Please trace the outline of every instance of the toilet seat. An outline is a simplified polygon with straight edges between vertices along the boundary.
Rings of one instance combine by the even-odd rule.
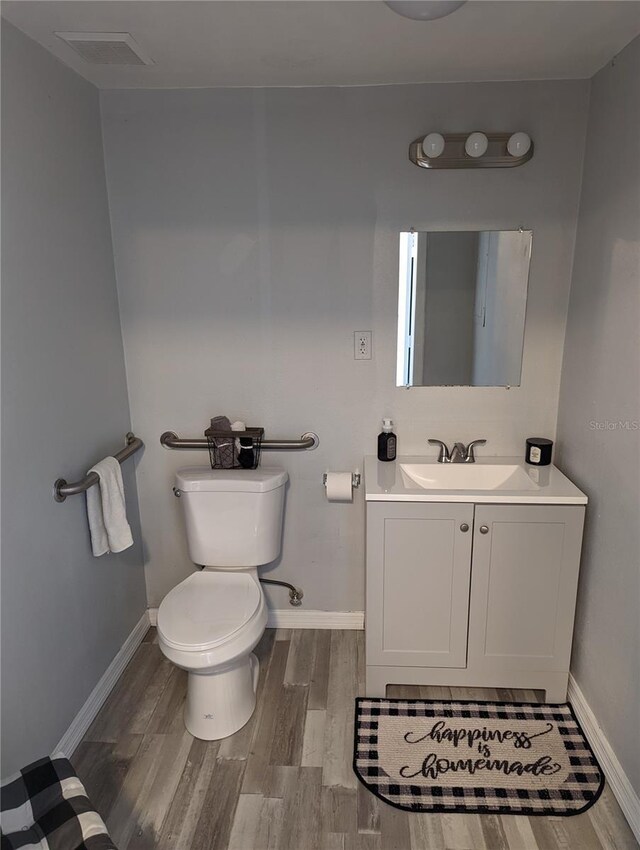
[[[204,570],[190,576],[169,592],[160,605],[158,612],[157,625],[159,636],[166,645],[176,650],[196,652],[204,652],[218,647],[228,641],[249,624],[261,609],[262,592],[256,580],[248,573]]]

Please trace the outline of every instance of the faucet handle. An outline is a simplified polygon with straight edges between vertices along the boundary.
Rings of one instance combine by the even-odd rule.
[[[438,457],[438,463],[446,463],[450,461],[450,455],[449,450],[446,444],[442,441],[435,439],[428,439],[428,443],[432,445],[438,445],[440,449]]]
[[[467,453],[466,461],[471,463],[475,462],[475,458],[474,447],[477,445],[485,445],[487,441],[484,439],[478,439],[468,443],[466,455]]]

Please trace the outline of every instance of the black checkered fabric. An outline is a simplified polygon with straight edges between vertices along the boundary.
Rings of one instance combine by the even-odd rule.
[[[89,801],[84,788],[69,761],[61,755],[36,761],[3,783],[0,789],[0,820],[1,850],[84,850],[117,850],[108,834],[104,823]]]
[[[380,799],[400,809],[419,812],[485,813],[527,815],[568,816],[585,811],[599,798],[604,785],[604,775],[587,741],[569,704],[505,703],[474,701],[437,701],[370,698],[357,698],[356,703],[354,760],[354,771],[362,783]],[[392,777],[382,767],[379,756],[380,723],[383,717],[408,718],[407,730],[411,728],[411,718],[448,718],[462,725],[472,719],[488,724],[493,720],[543,721],[554,724],[561,737],[571,771],[563,785],[553,788],[501,787],[498,775],[492,785],[457,786],[451,782],[435,784],[415,784]]]

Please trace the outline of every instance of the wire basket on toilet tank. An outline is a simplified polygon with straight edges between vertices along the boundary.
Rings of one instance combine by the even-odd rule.
[[[242,431],[235,431],[210,427],[204,432],[208,443],[210,462],[212,469],[255,469],[259,467],[262,441],[264,437],[264,427],[248,427]]]

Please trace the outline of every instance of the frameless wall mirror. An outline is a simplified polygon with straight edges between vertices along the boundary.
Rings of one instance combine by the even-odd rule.
[[[401,386],[516,386],[520,385],[526,302],[532,239],[532,231],[498,231],[402,232],[400,238],[397,373],[396,385]]]

